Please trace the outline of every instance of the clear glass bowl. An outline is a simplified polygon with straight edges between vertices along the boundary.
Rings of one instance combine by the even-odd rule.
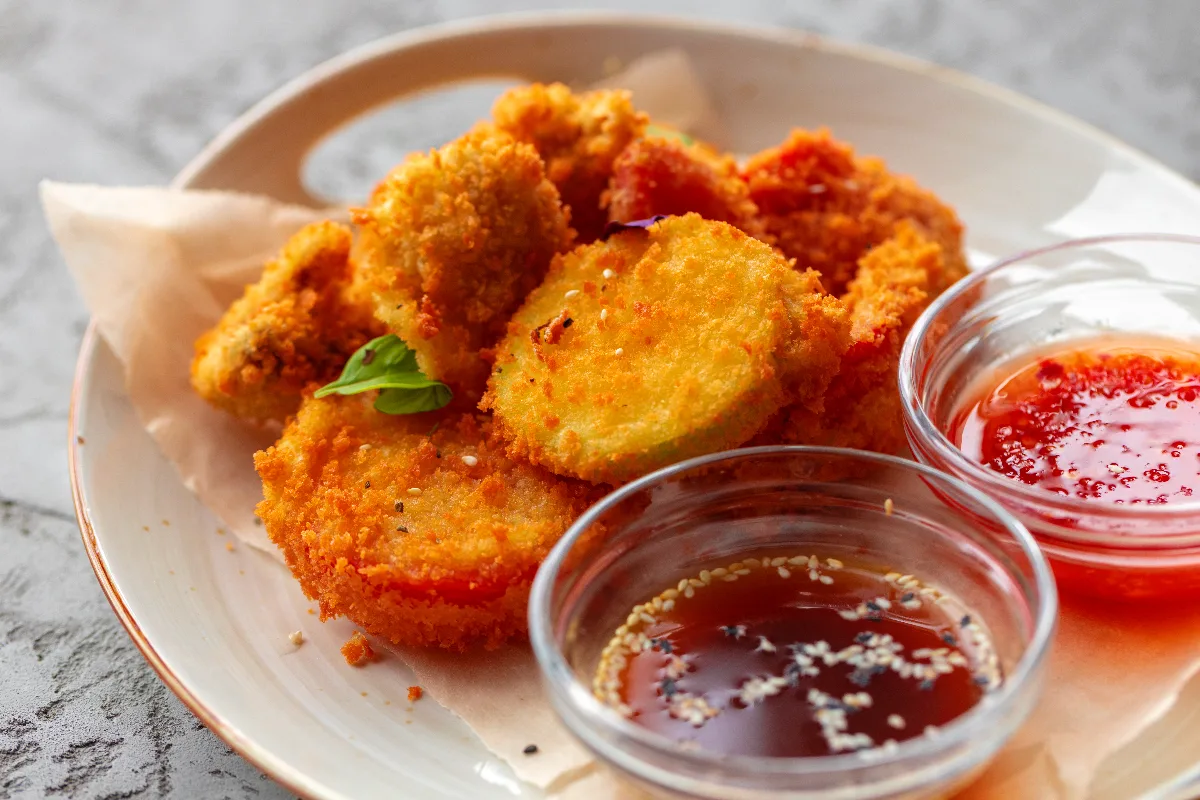
[[[1200,343],[1200,239],[1174,235],[1110,236],[1074,241],[1017,256],[970,275],[938,298],[915,323],[900,354],[899,381],[907,434],[913,453],[920,461],[955,476],[994,497],[1028,527],[1050,559],[1062,590],[1108,599],[1153,599],[1200,594],[1200,502],[1154,506],[1125,506],[1065,497],[1013,480],[965,457],[947,434],[955,414],[978,379],[1024,353],[1075,340],[1122,333]]]
[[[974,776],[1026,718],[1039,692],[1047,649],[1055,624],[1058,601],[1049,568],[1029,533],[1000,506],[967,485],[914,462],[875,454],[829,448],[767,447],[731,451],[682,462],[624,486],[593,507],[571,527],[536,574],[530,602],[530,637],[553,705],[566,727],[601,761],[656,796],[729,799],[840,799],[942,797]],[[590,688],[601,652],[632,608],[685,577],[768,550],[802,552],[884,564],[934,584],[986,624],[1005,676],[1003,685],[932,738],[923,736],[900,743],[895,749],[807,758],[729,756],[701,750],[683,750],[674,741],[629,721],[594,697]]]

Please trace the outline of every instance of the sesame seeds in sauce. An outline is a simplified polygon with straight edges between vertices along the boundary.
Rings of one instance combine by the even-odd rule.
[[[602,653],[592,688],[598,699],[635,722],[676,740],[682,746],[733,754],[799,757],[857,751],[867,759],[897,747],[899,741],[937,734],[938,728],[965,712],[1002,683],[1001,669],[987,633],[956,601],[910,575],[845,564],[836,558],[770,555],[701,571],[632,609]]]

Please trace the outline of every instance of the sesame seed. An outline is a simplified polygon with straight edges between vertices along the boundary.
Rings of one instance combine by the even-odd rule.
[[[826,561],[830,569],[842,569],[844,566],[843,562],[836,559],[831,558],[827,558]]]
[[[305,639],[304,635],[302,631],[297,630],[289,634],[288,638],[292,645],[299,647],[304,643]]]
[[[615,274],[612,269],[607,268],[603,270],[602,274],[605,279],[609,279],[613,278]]]
[[[369,443],[365,443],[361,445],[357,448],[361,451],[367,451],[371,449],[372,445]]]
[[[477,466],[478,462],[477,456],[469,455],[462,456],[462,461],[465,465],[469,467],[473,467]]]
[[[894,503],[891,498],[887,498],[884,503],[884,511],[887,516],[891,516],[894,511]]]
[[[827,188],[824,184],[814,184],[808,187],[808,191],[813,194],[821,194],[826,192]]]
[[[777,567],[777,571],[781,578],[785,579],[789,578],[791,574],[789,570],[782,566]]]
[[[408,495],[413,496],[419,496],[422,494],[422,490],[417,487],[412,487],[407,490]]]
[[[600,312],[600,319],[605,320],[608,315],[608,308],[602,308]]]
[[[614,351],[614,355],[619,356],[623,355],[624,351],[623,352],[623,348],[618,348]]]
[[[888,716],[887,721],[888,725],[896,729],[903,729],[905,726],[905,720],[898,714],[892,714]]]
[[[567,300],[572,299],[580,294],[580,290],[576,289],[572,289],[565,292],[564,296]]]

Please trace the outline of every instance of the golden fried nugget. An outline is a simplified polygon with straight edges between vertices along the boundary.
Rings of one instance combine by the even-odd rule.
[[[905,335],[921,312],[951,280],[955,268],[947,269],[947,260],[941,246],[924,238],[910,223],[898,224],[896,235],[864,256],[843,300],[850,310],[851,342],[842,361],[841,371],[829,386],[821,408],[793,406],[786,409],[781,439],[789,443],[829,445],[894,453],[901,452],[905,446],[900,400],[896,384],[899,356]]]
[[[255,463],[264,486],[264,498],[256,510],[307,595],[320,603],[322,619],[344,615],[369,632],[400,644],[462,649],[475,642],[492,648],[525,632],[527,595],[534,573],[552,545],[588,503],[592,488],[512,459],[490,444],[488,419],[442,411],[402,416],[386,415],[373,409],[371,394],[306,400],[275,446],[256,454]]]
[[[946,258],[946,277],[965,275],[966,266],[962,250],[962,226],[953,210],[907,177],[892,175],[880,159],[855,157],[851,147],[832,138],[827,129],[814,132],[795,130],[781,146],[763,151],[750,159],[742,171],[771,241],[800,266],[818,269],[828,292],[840,295],[855,275],[860,258],[869,250],[893,236],[900,221],[910,221],[925,238],[941,245]]]
[[[621,482],[685,458],[739,445],[749,439],[788,398],[787,375],[802,368],[791,360],[805,357],[799,346],[785,350],[786,339],[795,332],[790,310],[803,304],[804,276],[768,246],[727,225],[691,214],[662,220],[646,230],[628,230],[555,259],[546,280],[518,311],[501,346],[482,407],[494,410],[496,427],[514,457],[525,457],[558,473],[601,482]]]
[[[481,354],[503,335],[508,317],[542,279],[553,255],[570,247],[574,237],[556,189],[545,177],[542,161],[534,149],[487,125],[483,125],[438,150],[412,156],[397,168],[376,188],[368,208],[355,210],[355,221],[362,229],[362,276],[376,303],[376,315],[416,353],[418,363],[425,375],[445,382],[472,407],[479,400],[490,366]]]
[[[558,187],[564,203],[571,209],[571,219],[581,241],[589,242],[599,237],[608,219],[600,204],[602,194],[608,185],[616,158],[630,143],[643,134],[649,118],[635,110],[628,91],[601,90],[575,95],[563,83],[548,84],[534,84],[512,89],[499,98],[493,108],[493,118],[496,125],[519,140],[533,145],[544,160],[549,178]]]
[[[719,154],[700,144],[689,144],[677,137],[648,136],[630,144],[615,161],[612,179],[602,201],[608,210],[608,219],[614,221],[628,221],[649,218],[655,215],[679,215],[694,211],[706,219],[726,222],[759,239],[768,240],[764,224],[732,157]]]
[[[350,255],[352,235],[348,228],[329,221],[306,226],[287,242],[278,258],[266,265],[260,281],[247,287],[242,297],[231,305],[216,327],[197,339],[190,381],[197,392],[215,406],[247,419],[258,421],[283,420],[298,408],[302,390],[310,384],[323,384],[338,377],[348,357],[364,343],[382,332],[368,305],[354,295]]]

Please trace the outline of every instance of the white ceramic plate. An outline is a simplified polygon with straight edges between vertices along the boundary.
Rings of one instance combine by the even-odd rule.
[[[729,147],[743,153],[777,143],[791,126],[827,125],[865,153],[879,154],[957,207],[967,225],[973,261],[1024,250],[1065,238],[1126,231],[1200,232],[1200,189],[1147,157],[1076,121],[1015,95],[943,69],[878,51],[823,42],[809,35],[634,16],[575,14],[486,20],[413,32],[380,41],[320,66],[270,97],[229,128],[178,177],[177,187],[241,189],[299,202],[311,200],[299,177],[305,156],[324,135],[374,106],[435,86],[484,77],[584,83],[599,79],[606,59],[629,60],[644,53],[679,47],[692,57],[728,126]],[[336,654],[352,626],[318,623],[296,584],[281,565],[244,547],[229,553],[213,516],[188,493],[139,424],[125,395],[118,363],[92,328],[82,346],[73,400],[70,459],[77,512],[96,575],[134,640],[161,677],[215,733],[257,766],[299,794],[315,797],[485,798],[538,796],[489,754],[464,725],[434,703],[409,704],[403,699],[410,677],[394,660],[363,670],[346,669]],[[294,650],[284,637],[301,629],[312,644]],[[1105,792],[1112,797],[1134,796],[1128,785]]]

